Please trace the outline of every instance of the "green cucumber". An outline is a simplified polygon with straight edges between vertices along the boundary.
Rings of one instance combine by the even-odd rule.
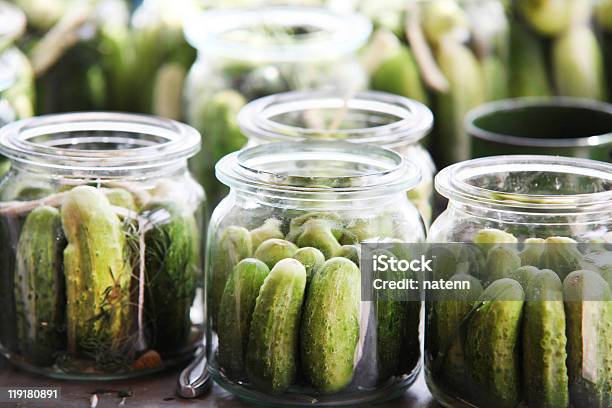
[[[580,269],[583,256],[579,250],[577,242],[571,238],[565,237],[547,237],[545,241],[544,249],[540,257],[538,267],[544,269],[550,269],[556,272],[562,280],[570,273]]]
[[[319,249],[324,255],[328,259],[335,256],[340,251],[341,247],[334,233],[334,228],[335,228],[329,220],[321,219],[312,219],[305,222],[301,228],[301,232],[295,241],[299,247],[313,247]]]
[[[283,239],[285,234],[281,231],[282,221],[274,218],[270,218],[265,220],[263,225],[250,231],[253,249],[256,250],[263,242],[273,238],[279,239]]]
[[[515,270],[521,266],[521,260],[513,244],[503,244],[499,245],[494,245],[488,252],[485,270],[488,275],[485,277],[488,282],[492,282],[506,277],[510,277]]]
[[[98,352],[104,347],[113,352],[119,352],[126,339],[130,326],[130,285],[132,270],[128,258],[126,240],[121,222],[114,212],[107,198],[101,191],[89,186],[79,186],[67,193],[61,208],[62,225],[68,244],[64,252],[64,263],[67,303],[66,315],[68,346],[70,352],[84,351],[89,352]]]
[[[250,232],[246,228],[235,226],[229,226],[224,229],[216,243],[213,243],[213,249],[211,257],[212,273],[209,274],[210,284],[209,294],[210,298],[208,305],[215,326],[217,325],[218,310],[227,280],[234,268],[240,261],[253,255],[253,246]]]
[[[456,274],[448,280],[454,282],[465,281],[470,283],[470,289],[466,291],[462,290],[445,291],[441,299],[433,303],[433,311],[432,322],[434,326],[433,330],[437,352],[435,368],[439,370],[447,382],[457,388],[465,388],[465,383],[468,373],[464,350],[465,336],[461,326],[481,295],[483,290],[481,283],[477,278],[467,274]]]
[[[294,381],[297,373],[300,316],[304,297],[306,281],[306,270],[300,262],[294,259],[283,259],[276,264],[265,279],[260,289],[252,316],[246,358],[246,366],[248,378],[257,388],[273,393],[280,393],[286,390]]]
[[[152,324],[151,329],[152,347],[159,352],[175,352],[187,346],[192,326],[190,310],[194,298],[200,269],[193,249],[199,240],[197,234],[196,221],[192,213],[179,204],[171,202],[159,202],[148,204],[143,211],[143,216],[151,221],[153,227],[145,235],[145,277],[147,284],[145,306]]]
[[[520,385],[520,373],[519,338],[524,300],[524,291],[517,281],[507,278],[494,281],[482,294],[480,298],[480,303],[470,320],[467,327],[465,352],[472,380],[482,403],[486,406],[494,406],[502,408],[515,408],[521,400]]]
[[[350,260],[356,264],[356,265],[360,265],[360,246],[355,244],[351,245],[343,245],[338,252],[337,256],[346,258]]]
[[[548,76],[546,62],[544,45],[541,39],[528,30],[520,23],[515,22],[510,25],[509,79],[510,93],[512,97],[549,96],[553,94]],[[528,65],[524,61],[529,61]]]
[[[580,270],[570,273],[563,282],[568,343],[567,341],[570,400],[574,408],[609,408],[612,404],[612,295],[609,285],[594,271]]]
[[[563,286],[561,280],[553,271],[545,270],[537,273],[529,281],[525,289],[527,300],[524,307],[523,334],[523,381],[526,399],[529,407],[538,408],[566,408],[569,404],[568,377],[566,363],[567,354],[566,349],[566,326],[563,299]]]
[[[353,377],[355,352],[359,337],[361,273],[358,267],[351,261],[345,258],[336,257],[328,260],[314,275],[310,284],[302,320],[301,341],[301,352],[303,369],[306,379],[319,391],[325,393],[333,393],[344,389],[351,381]]]
[[[246,372],[245,360],[248,343],[251,321],[257,298],[261,287],[270,270],[265,263],[256,259],[248,258],[239,262],[234,269],[227,282],[221,301],[219,313],[219,320],[217,332],[219,345],[218,350],[220,365],[232,379],[244,379]]]
[[[254,257],[266,263],[269,268],[273,268],[280,260],[293,257],[299,248],[292,242],[281,239],[272,238],[265,241],[258,247],[254,254]]]
[[[17,310],[17,334],[22,354],[31,359],[37,365],[49,365],[53,363],[53,354],[65,346],[65,335],[63,331],[65,314],[65,285],[63,273],[62,256],[66,243],[62,229],[60,212],[56,208],[43,206],[32,211],[27,217],[21,232],[18,244],[16,277],[15,278],[15,298]]]
[[[293,257],[295,259],[301,262],[304,266],[306,270],[307,276],[307,282],[309,283],[317,269],[323,265],[325,261],[325,258],[322,252],[315,248],[311,247],[305,247],[297,250]]]
[[[545,241],[544,239],[536,238],[529,238],[524,241],[524,245],[523,249],[520,253],[521,263],[522,266],[530,266],[539,265],[539,261],[545,247],[544,245]]]

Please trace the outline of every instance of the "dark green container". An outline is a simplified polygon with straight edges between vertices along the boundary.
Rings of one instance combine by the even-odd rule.
[[[466,117],[466,132],[471,136],[471,152],[473,158],[497,155],[520,154],[541,154],[588,158],[606,162],[612,162],[612,104],[589,100],[563,97],[552,98],[523,98],[503,100],[482,105],[471,111]]]

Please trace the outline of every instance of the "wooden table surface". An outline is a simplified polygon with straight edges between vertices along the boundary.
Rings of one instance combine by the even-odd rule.
[[[125,381],[101,383],[83,382],[65,382],[36,377],[16,370],[2,360],[0,364],[0,387],[61,387],[61,401],[43,403],[39,402],[9,403],[0,403],[0,408],[44,408],[48,407],[75,408],[91,408],[92,393],[99,391],[96,408],[124,407],[143,408],[195,407],[226,408],[249,408],[248,404],[241,402],[219,387],[215,385],[210,393],[196,400],[181,400],[174,395],[178,372],[169,372],[150,378]],[[439,405],[433,402],[422,377],[399,399],[379,406],[383,408],[439,408]],[[128,392],[132,394],[122,402],[122,398],[116,396],[120,392]],[[108,391],[104,395],[101,391]]]

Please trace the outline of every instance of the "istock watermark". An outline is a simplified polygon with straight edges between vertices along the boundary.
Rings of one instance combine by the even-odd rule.
[[[500,279],[513,280],[512,285],[521,285],[523,291],[509,291],[512,295],[500,294],[500,300],[535,301],[557,300],[554,296],[554,291],[528,291],[531,277],[543,272],[549,274],[554,272],[565,287],[564,300],[605,300],[607,291],[601,289],[607,285],[592,282],[612,282],[612,244],[579,244],[571,242],[567,244],[475,244],[471,243],[417,244],[394,243],[369,243],[361,245],[360,267],[362,275],[361,289],[363,301],[389,300],[400,301],[478,301],[483,289]],[[581,269],[592,273],[578,273]]]

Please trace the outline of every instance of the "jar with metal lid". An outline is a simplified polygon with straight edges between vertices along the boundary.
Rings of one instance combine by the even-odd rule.
[[[75,113],[36,117],[11,123],[0,130],[0,152],[11,160],[11,169],[0,181],[0,352],[14,364],[31,372],[61,379],[117,379],[154,372],[191,358],[203,335],[202,280],[202,231],[205,226],[204,192],[187,171],[187,159],[198,151],[201,137],[194,129],[180,123],[152,117],[115,113]]]
[[[434,397],[446,407],[514,407],[518,406],[539,407],[610,407],[612,341],[610,323],[612,319],[612,246],[612,164],[585,159],[545,156],[497,156],[461,162],[442,170],[436,177],[436,190],[449,200],[448,208],[432,225],[428,239],[446,256],[445,269],[437,269],[438,277],[448,281],[467,282],[469,286],[447,292],[440,298],[428,298],[426,304],[426,378]]]
[[[300,89],[333,88],[355,91],[366,88],[368,78],[357,57],[357,52],[366,42],[371,30],[371,23],[365,18],[355,14],[339,14],[323,8],[291,6],[211,10],[195,16],[186,22],[185,32],[188,42],[198,50],[198,56],[187,77],[185,87],[186,118],[189,123],[207,135],[206,148],[191,162],[194,173],[210,194],[212,203],[219,202],[223,193],[214,177],[214,165],[222,157],[244,146],[246,140],[236,125],[235,116],[243,105],[250,100],[276,93]]]
[[[230,187],[230,193],[213,212],[208,234],[206,279],[207,291],[207,349],[210,371],[220,385],[242,399],[262,404],[292,406],[352,405],[380,402],[397,396],[414,382],[420,368],[420,343],[421,301],[362,301],[362,271],[360,267],[360,242],[424,242],[424,229],[417,211],[405,193],[419,184],[419,169],[393,151],[374,146],[337,141],[300,141],[273,143],[247,148],[227,156],[217,164],[217,175],[222,182]]]
[[[408,192],[409,197],[420,212],[426,225],[430,225],[432,213],[434,163],[426,149],[420,143],[432,127],[433,116],[430,110],[419,102],[395,95],[372,91],[352,94],[346,94],[339,91],[304,91],[279,94],[261,98],[246,105],[241,111],[238,117],[238,123],[243,133],[249,140],[249,145],[256,145],[276,141],[285,141],[311,139],[316,140],[325,139],[344,140],[355,143],[366,143],[389,148],[399,153],[419,167],[421,174],[421,183]]]

